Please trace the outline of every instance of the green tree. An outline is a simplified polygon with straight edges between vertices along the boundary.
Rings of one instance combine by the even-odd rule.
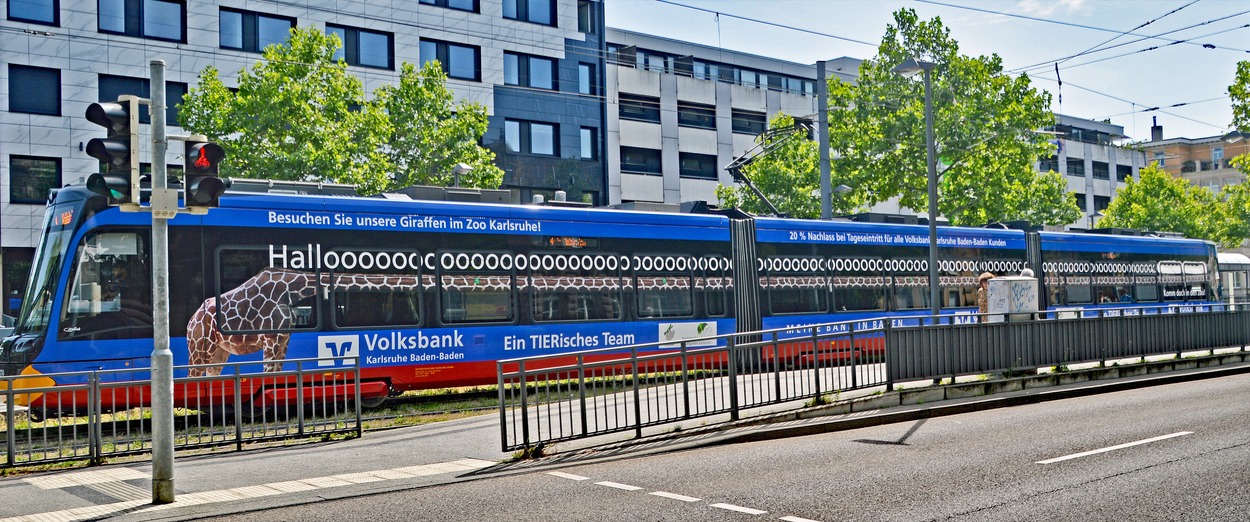
[[[1241,185],[1224,191],[1218,196],[1205,187],[1191,185],[1189,181],[1172,175],[1152,164],[1139,172],[1139,180],[1128,178],[1104,212],[1104,216],[1097,224],[1097,228],[1131,228],[1152,231],[1178,232],[1187,237],[1210,240],[1225,248],[1235,247],[1245,238],[1244,224],[1239,225],[1235,217],[1238,212],[1233,210],[1235,205],[1241,205],[1240,215],[1250,215],[1250,208],[1246,204],[1250,199],[1250,194]]]
[[[743,174],[783,213],[791,217],[806,218],[818,218],[821,213],[819,194],[820,188],[818,143],[794,133],[802,133],[802,129],[796,129],[792,132],[783,132],[777,135],[763,135],[757,139],[759,146],[769,148],[753,162],[743,168]],[[733,186],[719,185],[715,190],[721,207],[736,207],[753,214],[767,214],[771,212],[767,205],[745,186]],[[779,112],[770,122],[769,127],[775,130],[794,128],[794,117]]]
[[[491,164],[494,155],[476,144],[485,130],[486,112],[479,104],[456,104],[436,63],[419,70],[409,64],[402,65],[399,85],[381,87],[371,99],[366,98],[361,80],[349,73],[345,61],[332,58],[341,45],[337,36],[326,34],[314,28],[293,28],[287,44],[267,46],[261,61],[239,73],[237,91],[225,87],[215,66],[206,67],[199,75],[198,84],[185,95],[179,115],[180,124],[192,133],[204,134],[227,150],[227,159],[221,166],[223,176],[304,181],[323,181],[355,184],[362,195],[415,183],[448,184],[451,165],[466,163],[475,169],[461,181],[463,185],[496,188],[502,181],[502,172]]]
[[[1233,112],[1233,128],[1242,132],[1250,134],[1250,61],[1241,61],[1237,65],[1234,83],[1228,88]],[[1231,159],[1232,165],[1243,173],[1250,175],[1250,154],[1243,154]]]
[[[1047,93],[1032,88],[1028,76],[1012,77],[1004,74],[999,56],[964,57],[939,18],[922,22],[911,9],[897,10],[874,58],[863,61],[855,84],[830,79],[830,143],[839,156],[833,168],[835,182],[856,189],[849,199],[869,206],[896,197],[902,206],[924,213],[928,207],[923,81],[901,77],[892,70],[911,56],[937,65],[930,73],[935,142],[945,168],[939,171],[939,213],[956,225],[975,225],[989,222],[1027,219],[1036,224],[1062,225],[1076,220],[1081,214],[1072,197],[1066,195],[1066,180],[1055,174],[1039,175],[1033,167],[1038,158],[1053,153],[1047,136],[1034,131],[1054,124]]]

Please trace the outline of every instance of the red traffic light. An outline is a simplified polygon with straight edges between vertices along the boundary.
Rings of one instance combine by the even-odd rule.
[[[208,142],[188,142],[186,149],[186,159],[189,163],[187,171],[197,170],[216,175],[216,169],[219,163],[225,156],[224,150],[219,144]]]

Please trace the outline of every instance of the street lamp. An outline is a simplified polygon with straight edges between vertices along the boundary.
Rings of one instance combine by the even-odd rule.
[[[465,163],[458,163],[452,168],[453,180],[453,187],[460,187],[460,175],[467,174],[473,170],[473,167]]]
[[[933,126],[933,115],[930,72],[936,67],[937,63],[908,58],[891,71],[909,79],[919,73],[923,74],[925,100],[926,151],[928,184],[929,263],[930,293],[931,314],[936,317],[940,312],[941,302],[940,279],[938,265],[938,248],[936,223],[938,201],[936,163],[936,149]]]
[[[1088,215],[1089,223],[1089,229],[1095,229],[1096,219],[1101,218],[1105,216],[1101,211],[1096,211],[1093,213]]]

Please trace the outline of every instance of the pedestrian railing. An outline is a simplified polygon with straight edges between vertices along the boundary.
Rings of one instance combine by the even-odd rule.
[[[1203,304],[1054,310],[1030,314],[970,314],[879,318],[692,339],[500,361],[497,365],[502,448],[507,451],[631,430],[640,438],[644,428],[721,414],[737,420],[743,410],[781,403],[819,398],[844,391],[881,386],[890,391],[896,383],[1021,370],[1232,347],[1244,349],[1250,338],[1250,307]]]
[[[256,363],[228,363],[196,366],[225,375],[174,378],[175,450],[228,447],[241,450],[244,444],[336,434],[361,435],[360,374],[355,358],[338,358],[330,371],[324,364],[332,359],[294,359],[285,361],[286,371],[258,373],[239,373],[242,368]],[[73,460],[99,461],[109,457],[150,453],[152,448],[151,385],[147,368],[0,377],[4,437],[0,468]],[[175,374],[181,373],[190,367],[175,367]]]

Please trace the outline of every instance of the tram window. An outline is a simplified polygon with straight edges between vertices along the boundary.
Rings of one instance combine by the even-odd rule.
[[[1094,279],[1093,291],[1098,303],[1111,303],[1132,302],[1133,298],[1130,292],[1130,285],[1132,278],[1130,267],[1126,264],[1114,263],[1101,266],[1101,272],[1096,275]]]
[[[1086,304],[1094,302],[1094,299],[1089,282],[1089,277],[1085,276],[1070,276],[1065,279],[1065,288],[1068,304]]]
[[[414,326],[419,324],[418,311],[420,307],[419,290],[407,291],[335,291],[334,296],[335,325],[340,327],[393,326]]]
[[[102,232],[87,236],[80,245],[62,318],[61,338],[82,337],[127,338],[151,335],[152,317],[152,295],[145,243],[136,232]]]
[[[554,269],[548,270],[534,270],[529,277],[529,286],[531,290],[532,316],[536,322],[559,321],[591,321],[614,320],[622,318],[620,298],[624,285],[619,275],[596,272],[592,269]],[[579,256],[577,266],[590,266],[592,259],[588,256]]]
[[[861,286],[859,287],[834,287],[834,301],[838,311],[860,311],[885,310],[885,286]]]
[[[704,305],[706,315],[710,317],[725,317],[728,313],[729,294],[732,287],[732,280],[730,274],[717,270],[708,270],[695,277],[695,288],[696,294]]]
[[[440,277],[440,284],[442,311],[442,321],[449,324],[482,322],[486,323],[511,321],[513,317],[512,279],[511,275],[493,274],[445,274]]]
[[[824,276],[806,275],[769,275],[762,278],[768,297],[770,311],[775,314],[825,312],[828,308],[827,280]]]
[[[893,280],[894,286],[894,305],[896,310],[923,309],[930,308],[930,299],[928,282],[929,278],[925,276],[894,276]]]
[[[219,272],[216,281],[218,326],[223,333],[234,334],[317,329],[319,325],[317,299],[319,284],[315,273],[269,266],[269,253],[267,249],[250,248],[225,248],[220,251],[218,259]]]
[[[1138,302],[1156,302],[1159,300],[1158,289],[1157,285],[1153,283],[1147,284],[1143,284],[1139,281],[1134,287],[1134,293],[1135,297]]]
[[[963,286],[953,287],[944,285],[943,289],[945,293],[945,301],[944,306],[949,308],[968,307],[972,307],[977,306],[977,295],[976,288]]]
[[[688,317],[693,316],[693,302],[691,288],[691,278],[686,275],[669,275],[650,274],[637,276],[635,285],[637,298],[638,316],[644,318]]]

